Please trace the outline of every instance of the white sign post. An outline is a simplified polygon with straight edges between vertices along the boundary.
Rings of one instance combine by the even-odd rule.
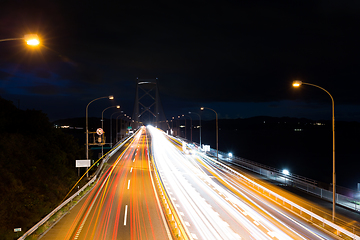
[[[89,160],[76,160],[76,168],[78,168],[78,174],[80,177],[80,168],[83,167],[90,167],[91,165],[91,161]]]
[[[17,237],[19,237],[19,232],[23,231],[22,230],[21,228],[14,228],[14,232],[16,233]]]

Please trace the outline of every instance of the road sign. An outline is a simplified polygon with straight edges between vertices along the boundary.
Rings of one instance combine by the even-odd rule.
[[[15,227],[14,232],[18,232],[22,231],[21,228],[16,228]]]
[[[132,129],[132,126],[128,126],[127,129],[130,130]]]
[[[82,167],[90,167],[91,165],[90,160],[76,160],[76,166],[77,168]]]
[[[98,128],[96,131],[97,134],[101,136],[104,132],[102,128]]]

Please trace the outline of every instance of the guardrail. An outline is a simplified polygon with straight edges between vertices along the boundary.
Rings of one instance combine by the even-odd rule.
[[[358,229],[346,222],[344,222],[340,219],[336,219],[337,224],[329,220],[332,216],[323,216],[326,214],[320,210],[313,208],[310,210],[295,203],[269,189],[268,189],[255,181],[238,172],[232,168],[222,163],[210,158],[213,162],[237,176],[241,181],[245,183],[250,187],[257,191],[262,193],[262,195],[267,197],[272,200],[285,207],[289,210],[301,216],[301,217],[314,224],[341,237],[346,237],[357,240],[360,240],[359,229]],[[314,213],[314,211],[319,211],[319,214]],[[323,217],[319,215],[320,213]],[[355,231],[358,233],[356,235]],[[342,226],[338,225],[341,224]]]
[[[277,169],[269,166],[258,163],[244,158],[234,156],[230,158],[225,157],[223,156],[227,156],[227,154],[223,152],[219,151],[219,159],[221,154],[222,161],[223,160],[227,160],[236,162],[240,163],[245,166],[250,167],[247,169],[255,171],[257,166],[257,168],[258,172],[263,175],[261,172],[262,170],[266,170],[272,173],[275,173],[282,176],[286,176],[289,180],[290,178],[296,181],[300,181],[309,184],[314,185],[318,185],[318,181],[308,178],[292,173],[288,173],[287,175],[283,174],[282,170]],[[216,150],[212,149],[211,148],[211,153],[212,155],[216,154]]]
[[[108,162],[107,161],[116,151],[114,150],[117,150],[123,146],[133,135],[127,138],[123,139],[123,141],[122,142],[118,142],[114,147],[114,148],[104,155],[102,158],[105,156],[104,161],[102,161],[100,166],[99,166],[91,180],[75,193],[70,197],[62,203],[46,216],[42,219],[19,238],[17,239],[19,240],[23,240],[27,237],[31,235],[33,233],[41,226],[46,222],[55,214],[61,209],[74,199],[76,197],[95,181],[103,166],[104,162]]]
[[[97,176],[94,176],[92,179],[79,190],[65,201],[56,208],[41,220],[35,225],[27,231],[24,235],[19,238],[18,239],[18,240],[22,240],[26,238],[26,237],[30,235],[35,231],[48,220],[56,213],[71,201],[83,191],[92,183],[96,180]]]
[[[296,174],[290,173],[288,175],[284,174],[281,170],[274,168],[243,158],[234,156],[229,159],[228,154],[220,151],[218,155],[220,160],[225,161],[238,166],[245,169],[249,170],[273,180],[283,183],[302,190],[308,193],[312,194],[328,201],[332,202],[332,191],[323,188],[318,185],[324,185],[315,180],[301,176]],[[336,193],[335,196],[336,204],[355,211],[360,213],[360,193],[340,186],[337,186],[336,190],[348,194],[346,195],[340,193]],[[211,148],[207,153],[212,156],[216,156],[216,150]],[[168,136],[179,141],[187,141],[186,139],[178,137]],[[195,145],[199,148],[201,147],[198,144]]]
[[[214,162],[233,173],[245,182],[255,190],[259,192],[262,191],[263,195],[278,203],[312,223],[329,231],[339,236],[347,238],[360,240],[360,230],[358,226],[353,225],[348,221],[344,221],[336,217],[335,222],[331,222],[332,215],[325,212],[310,205],[305,206],[308,208],[303,207],[272,191],[264,187],[258,183],[256,183],[256,177],[252,180],[228,166],[209,157]],[[267,169],[259,168],[266,165],[254,164],[259,166],[252,166],[252,168],[246,168],[275,180],[284,182],[288,184],[291,183],[295,187],[301,188],[301,186],[306,186],[305,190],[309,192],[311,191],[317,195],[315,191],[310,189],[317,189],[322,198],[326,198],[332,201],[332,192],[318,187],[314,184],[309,184],[312,182],[316,182],[316,181],[296,175],[296,178],[291,178],[287,175],[283,174],[280,170],[266,166]],[[355,199],[348,200],[351,198],[337,194],[337,205],[342,200],[351,201],[355,201]],[[227,154],[219,151],[219,159],[223,161],[230,159],[226,158]],[[352,204],[355,210],[359,211],[359,207],[356,208],[357,203],[348,202],[348,206]],[[211,149],[211,156],[216,158],[216,150]],[[169,137],[179,142],[187,140],[181,139],[170,136]],[[242,161],[248,164],[255,163],[251,161]],[[232,160],[241,158],[232,157]],[[231,164],[238,165],[232,161]],[[254,169],[258,169],[258,171],[254,171]],[[242,164],[241,167],[245,168]]]
[[[333,198],[332,195],[332,191],[319,187],[319,182],[295,174],[291,174],[287,175],[283,173],[280,170],[273,168],[260,164],[254,162],[246,159],[233,156],[231,159],[222,156],[226,156],[227,155],[219,151],[221,153],[221,157],[219,153],[219,159],[227,162],[233,165],[249,170],[266,177],[269,179],[294,187],[311,194],[326,200],[332,202]],[[337,193],[336,192],[335,198],[336,204],[358,212],[360,212],[360,201],[359,197],[356,198]],[[350,191],[353,196],[360,195],[358,192],[347,190],[349,193]],[[212,156],[216,156],[216,150],[212,149],[211,154]],[[341,190],[339,186],[337,186],[337,189]]]
[[[185,225],[182,221],[176,208],[174,208],[174,202],[169,196],[160,177],[157,167],[156,163],[153,158],[151,153],[150,155],[149,153],[151,149],[148,146],[148,156],[153,166],[155,178],[157,183],[157,189],[161,200],[162,206],[165,211],[165,216],[169,226],[170,226],[173,237],[179,240],[186,240],[190,238],[188,236],[189,234],[183,226]]]

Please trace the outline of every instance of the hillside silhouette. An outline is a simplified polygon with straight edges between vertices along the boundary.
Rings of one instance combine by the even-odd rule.
[[[14,239],[16,236],[14,232],[14,228],[22,228],[23,233],[56,207],[72,186],[77,181],[77,173],[75,167],[75,160],[80,159],[85,151],[79,145],[73,136],[64,133],[59,129],[55,129],[45,114],[37,110],[21,110],[16,108],[12,103],[0,97],[0,187],[1,191],[0,206],[0,240]]]

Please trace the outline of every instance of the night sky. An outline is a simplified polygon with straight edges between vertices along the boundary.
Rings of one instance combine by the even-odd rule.
[[[89,115],[100,117],[103,109],[113,104],[120,104],[125,112],[132,115],[137,77],[141,79],[158,78],[161,99],[167,118],[191,111],[197,111],[202,105],[217,110],[220,118],[231,118],[259,116],[287,116],[331,120],[331,102],[329,96],[319,89],[309,86],[293,89],[290,82],[296,79],[321,86],[330,92],[335,100],[335,120],[360,121],[359,73],[360,17],[360,2],[355,0],[343,1],[338,0],[284,1],[267,0],[261,1],[125,1],[110,2],[41,0],[28,1],[14,0],[0,2],[0,39],[18,37],[28,33],[36,33],[42,38],[42,46],[32,50],[21,41],[0,42],[0,96],[11,101],[22,109],[38,109],[47,114],[51,120],[84,116],[87,103],[96,98],[113,94],[116,102],[104,99],[93,103],[89,109]],[[213,112],[204,113],[204,118],[213,118]]]

